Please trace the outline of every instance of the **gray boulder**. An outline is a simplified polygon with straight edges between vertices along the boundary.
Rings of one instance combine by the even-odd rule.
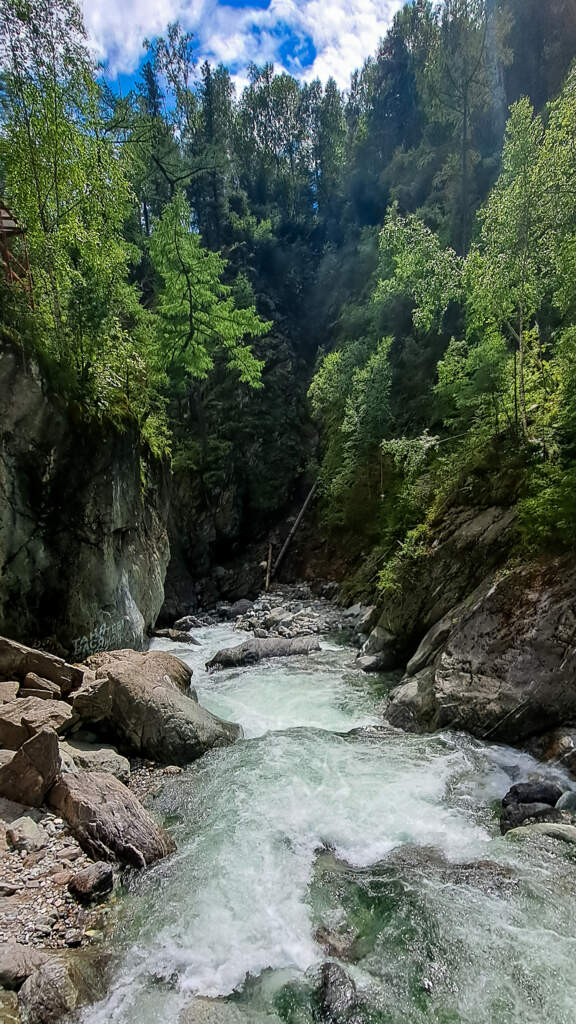
[[[115,747],[105,744],[92,744],[73,739],[60,742],[60,749],[61,759],[65,759],[68,766],[65,770],[75,770],[108,772],[126,784],[130,781],[130,760],[118,753]]]
[[[132,753],[169,765],[181,765],[193,761],[210,749],[229,745],[242,735],[240,726],[219,719],[198,704],[196,696],[189,688],[191,670],[178,659],[164,652],[153,651],[143,654],[130,652],[115,652],[110,661],[102,663],[96,672],[96,679],[84,685],[73,697],[74,710],[84,722],[97,727],[115,738],[120,747]]]
[[[99,772],[86,772],[76,775],[65,772],[49,793],[48,799],[49,805],[65,818],[74,836],[88,855],[96,860],[115,861],[138,868],[142,868],[170,854],[176,848],[173,840],[153,819],[129,790],[111,774]]]
[[[428,644],[425,638],[400,687],[394,691],[386,713],[391,724],[413,731],[431,731],[448,728],[461,729],[481,738],[515,744],[576,719],[576,645],[573,640],[576,621],[576,565],[568,559],[547,561],[520,567],[498,578],[485,581],[468,600],[454,610],[451,623],[443,630],[440,643]]]
[[[47,835],[43,828],[38,824],[29,816],[24,816],[17,819],[10,824],[6,831],[7,840],[13,849],[20,851],[32,852],[44,848],[47,844]]]
[[[576,846],[576,826],[568,824],[546,823],[535,823],[510,830],[506,834],[506,839],[518,839],[534,837],[542,835],[557,839]]]
[[[28,977],[19,992],[19,1008],[24,1024],[54,1024],[75,1011],[104,997],[107,987],[109,974],[113,959],[111,955],[89,950],[78,950],[53,956]]]
[[[202,623],[196,616],[189,615],[177,620],[173,625],[173,629],[178,630],[188,631],[193,628],[197,628],[201,627]]]
[[[389,664],[387,656],[382,654],[374,654],[372,655],[361,655],[356,659],[355,666],[363,671],[367,673],[385,671],[388,664]]]
[[[60,759],[58,738],[53,729],[42,728],[28,740],[11,756],[10,760],[0,766],[0,796],[31,806],[40,806],[49,790],[56,780],[60,771]]]
[[[206,664],[206,669],[237,667],[256,663],[266,658],[272,658],[301,655],[306,655],[320,650],[320,642],[315,638],[301,637],[292,639],[280,638],[256,639],[247,641],[235,647],[219,650]]]

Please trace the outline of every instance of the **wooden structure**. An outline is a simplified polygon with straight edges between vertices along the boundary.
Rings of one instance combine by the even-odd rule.
[[[17,219],[7,206],[0,199],[0,263],[5,277],[9,284],[16,283],[21,285],[29,294],[32,303],[32,282],[29,264],[25,230],[19,223]],[[22,239],[21,251],[18,257],[13,250],[12,243],[17,237]]]

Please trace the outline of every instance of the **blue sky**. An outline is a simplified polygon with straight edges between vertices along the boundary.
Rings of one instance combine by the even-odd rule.
[[[278,69],[285,69],[296,77],[309,80],[318,77],[325,82],[332,75],[342,88],[348,85],[350,73],[372,52],[404,0],[253,0],[105,0],[81,0],[87,29],[94,55],[107,65],[107,77],[125,89],[129,87],[143,57],[142,40],[162,34],[170,21],[178,20],[196,35],[198,58],[226,64],[232,72],[239,88],[246,82],[246,67],[252,61],[259,64],[272,60]]]

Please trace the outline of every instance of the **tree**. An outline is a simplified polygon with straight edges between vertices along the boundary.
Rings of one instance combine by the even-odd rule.
[[[545,291],[546,277],[542,246],[543,232],[541,198],[542,185],[538,168],[539,153],[543,138],[543,125],[526,99],[512,107],[504,150],[502,173],[481,215],[482,229],[480,246],[469,258],[466,274],[468,301],[469,330],[478,332],[487,329],[504,330],[517,350],[517,371],[515,363],[516,422],[519,414],[523,437],[528,438],[525,377],[526,345]]]
[[[191,211],[182,193],[178,193],[166,207],[159,222],[155,225],[150,244],[152,263],[162,282],[157,307],[164,356],[169,368],[181,368],[191,377],[205,378],[214,365],[215,354],[220,350],[224,354],[228,368],[237,372],[241,381],[255,387],[259,386],[263,363],[255,358],[244,339],[264,335],[271,325],[261,320],[253,308],[236,308],[230,286],[221,283],[226,261],[219,255],[202,248],[198,234],[193,232]]]

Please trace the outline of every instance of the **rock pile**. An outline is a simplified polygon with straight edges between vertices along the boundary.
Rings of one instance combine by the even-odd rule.
[[[368,623],[374,610],[358,604],[346,609],[338,606],[325,598],[314,596],[306,585],[298,586],[278,586],[253,602],[242,600],[232,605],[219,605],[215,612],[220,619],[235,621],[235,630],[254,633],[255,639],[281,638],[292,639],[336,632],[345,630],[357,635],[370,631]],[[363,642],[364,637],[360,635],[358,643]]]
[[[18,1020],[18,1006],[28,1024],[48,1023],[98,997],[101,953],[69,949],[99,941],[113,904],[115,880],[122,867],[143,868],[176,849],[173,840],[138,800],[159,776],[180,772],[180,767],[212,747],[232,743],[241,729],[212,715],[200,706],[190,684],[191,670],[178,659],[164,652],[115,651],[94,656],[79,667],[0,637],[0,934],[14,941],[0,952],[0,986],[20,990],[17,1003],[0,987],[0,1017],[8,1013]],[[154,758],[154,763],[138,761],[133,793],[127,754]],[[4,975],[12,963],[19,965],[8,980]],[[52,950],[51,958],[34,950]],[[102,739],[115,740],[121,751]]]

